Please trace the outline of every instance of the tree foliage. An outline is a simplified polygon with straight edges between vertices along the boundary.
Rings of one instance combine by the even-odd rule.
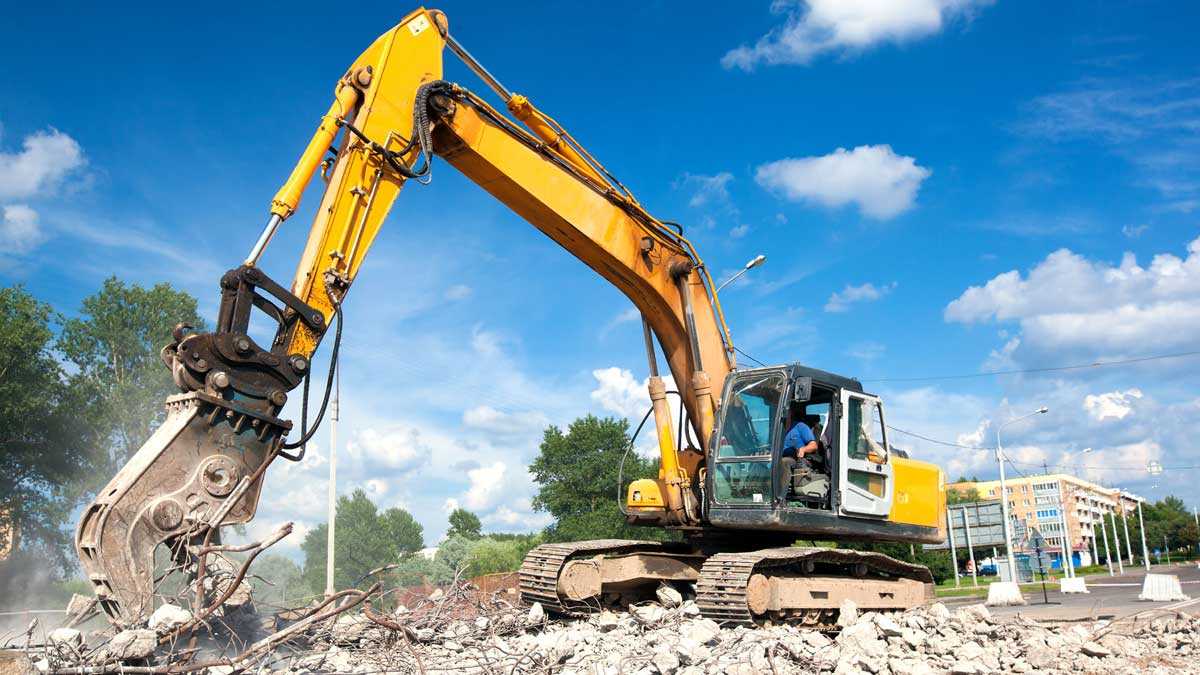
[[[607,538],[648,539],[666,539],[670,534],[657,528],[627,526],[617,501],[632,479],[657,475],[657,463],[630,451],[625,459],[622,483],[618,490],[618,468],[630,445],[627,420],[588,416],[573,421],[565,433],[556,426],[550,426],[544,432],[538,455],[529,469],[539,490],[532,502],[535,509],[549,512],[556,520],[543,533],[547,541],[568,541]]]
[[[301,568],[289,558],[279,554],[267,553],[255,559],[250,570],[253,594],[256,604],[273,608],[302,606],[305,598],[311,594],[308,587],[304,582]]]
[[[77,371],[70,383],[73,390],[88,397],[90,404],[88,418],[99,439],[93,454],[89,479],[80,487],[85,495],[99,489],[136,451],[165,417],[164,398],[178,391],[160,357],[161,348],[171,342],[173,328],[180,323],[187,323],[199,331],[203,328],[195,298],[164,283],[147,288],[110,277],[97,293],[83,300],[79,316],[65,323],[57,343],[58,349]]]
[[[449,515],[449,529],[447,533],[447,537],[452,538],[458,536],[464,537],[470,539],[479,539],[481,536],[481,529],[482,525],[479,518],[473,513],[462,508],[457,508]]]
[[[1200,530],[1197,526],[1193,516],[1182,500],[1174,496],[1168,496],[1158,502],[1142,504],[1142,518],[1145,523],[1145,539],[1148,550],[1152,555],[1154,550],[1193,548],[1200,544]],[[1141,530],[1136,510],[1129,515],[1130,536],[1135,549],[1140,549]]]
[[[86,457],[89,441],[94,437],[83,413],[84,399],[66,383],[63,370],[53,351],[53,325],[59,318],[50,306],[38,301],[20,287],[0,288],[0,475],[0,550],[33,550],[53,567],[66,566],[70,548],[70,534],[64,529],[73,504],[62,488],[72,477],[79,474]]]
[[[369,499],[363,490],[357,489],[349,496],[339,497],[337,506],[335,540],[335,586],[339,589],[347,589],[362,584],[369,585],[371,580],[363,581],[363,577],[376,568],[399,562],[403,556],[416,552],[423,547],[423,527],[406,511],[399,508],[392,508],[380,513],[377,506]],[[328,527],[325,522],[307,533],[302,546],[305,556],[303,578],[313,592],[322,592],[325,587],[326,550]]]

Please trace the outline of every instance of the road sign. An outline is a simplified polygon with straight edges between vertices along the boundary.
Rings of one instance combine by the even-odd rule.
[[[953,533],[955,546],[959,548],[966,548],[967,543],[966,530],[964,526],[964,515],[966,524],[970,529],[970,538],[973,548],[1005,546],[1003,527],[1003,516],[1001,503],[997,500],[982,501],[950,505],[947,507],[949,530]],[[1021,541],[1025,535],[1025,526],[1020,520],[1011,520],[1013,542]],[[948,539],[938,544],[924,544],[924,550],[948,550],[950,546]]]

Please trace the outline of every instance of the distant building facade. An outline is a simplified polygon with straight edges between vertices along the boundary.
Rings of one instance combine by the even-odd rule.
[[[1106,555],[1100,519],[1115,514],[1120,550],[1111,550],[1115,545],[1111,519],[1105,521],[1112,559],[1127,552],[1126,537],[1122,516],[1137,518],[1137,506],[1142,497],[1114,488],[1108,488],[1068,474],[1044,474],[1005,479],[1011,519],[1024,523],[1029,532],[1035,528],[1045,539],[1051,555],[1061,561],[1064,537],[1060,510],[1065,511],[1069,536],[1068,549],[1073,552],[1075,564],[1085,565],[1094,564]],[[949,484],[947,489],[964,493],[974,488],[982,500],[1000,499],[1000,485],[997,481],[961,482]],[[1025,550],[1020,542],[1014,542],[1014,550]],[[1132,548],[1140,554],[1140,542]]]

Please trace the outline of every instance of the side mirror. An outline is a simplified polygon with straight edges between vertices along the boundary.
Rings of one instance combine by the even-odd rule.
[[[811,399],[812,385],[812,377],[799,377],[793,380],[792,387],[792,401],[797,403],[807,401]]]

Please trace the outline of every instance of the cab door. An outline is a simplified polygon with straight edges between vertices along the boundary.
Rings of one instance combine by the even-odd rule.
[[[839,430],[838,472],[839,512],[847,515],[885,517],[890,513],[894,494],[893,471],[889,456],[882,405],[879,398],[843,389],[840,395],[841,412]]]

